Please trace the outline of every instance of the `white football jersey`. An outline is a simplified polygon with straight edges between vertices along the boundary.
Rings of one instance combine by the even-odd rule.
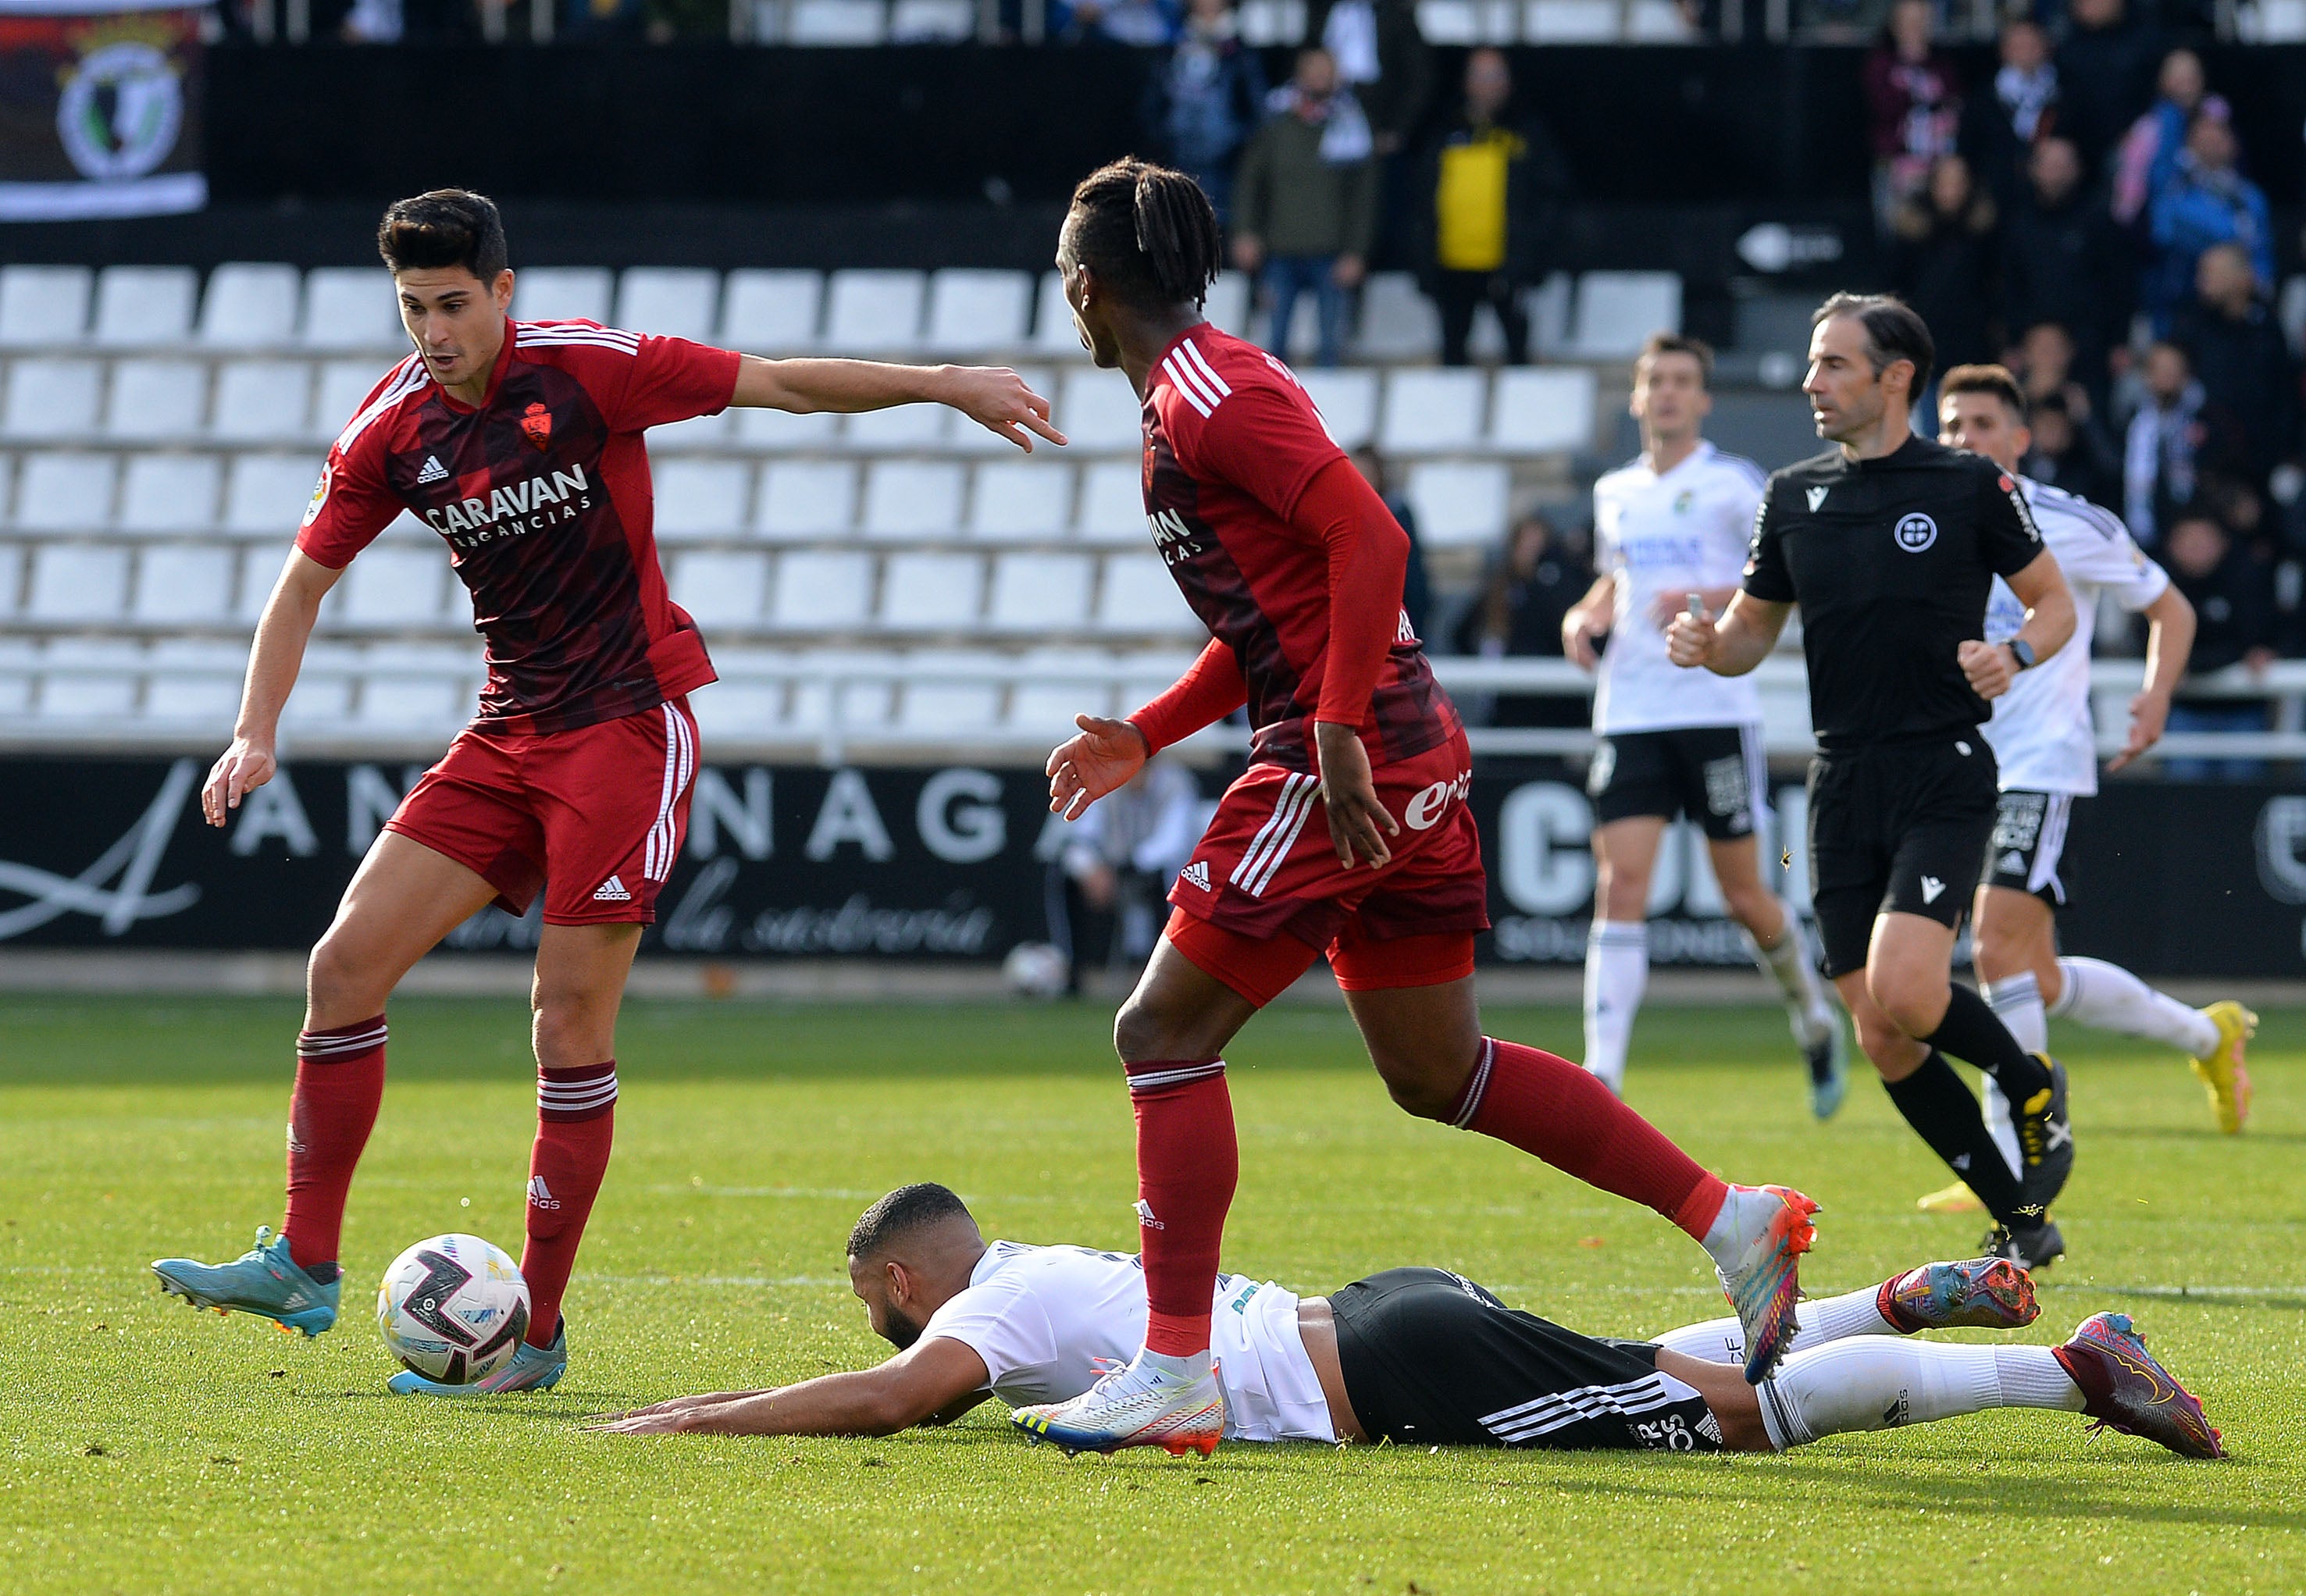
[[[2014,678],[1984,730],[1998,762],[2000,789],[2090,796],[2097,791],[2097,765],[2090,707],[2089,674],[2094,622],[2101,591],[2110,592],[2123,610],[2134,612],[2152,604],[2169,586],[2168,575],[2137,547],[2119,516],[2063,490],[2021,476],[2018,478],[2045,544],[2056,560],[2072,593],[2076,614],[2075,634],[2056,653]],[[1999,644],[2017,635],[2024,621],[2024,606],[1998,576],[1993,582],[1985,623],[1986,640]]]
[[[923,1329],[923,1339],[942,1336],[967,1344],[985,1361],[994,1395],[1012,1406],[1066,1401],[1087,1391],[1108,1368],[1129,1362],[1143,1344],[1149,1314],[1145,1276],[1139,1257],[1068,1245],[1042,1246],[995,1240],[972,1273],[970,1285],[938,1309]],[[1297,1296],[1275,1284],[1221,1273],[1216,1285],[1211,1345],[1226,1407],[1226,1437],[1248,1441],[1337,1440],[1328,1404],[1297,1327]]]
[[[1616,578],[1614,619],[1599,668],[1593,725],[1599,735],[1678,728],[1755,724],[1763,720],[1757,688],[1750,678],[1722,677],[1703,668],[1678,668],[1668,659],[1663,625],[1656,618],[1661,599],[1678,612],[1690,591],[1738,585],[1766,480],[1759,466],[1702,440],[1691,455],[1661,475],[1640,458],[1600,478],[1593,489],[1596,569]]]

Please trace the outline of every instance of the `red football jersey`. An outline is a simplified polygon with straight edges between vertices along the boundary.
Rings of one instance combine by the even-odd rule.
[[[406,507],[440,535],[473,600],[476,628],[487,640],[488,677],[480,717],[502,730],[554,732],[645,711],[715,679],[696,627],[670,598],[653,539],[653,491],[643,430],[725,408],[733,393],[739,355],[688,342],[568,321],[508,324],[485,401],[475,410],[448,395],[413,354],[379,383],[334,444],[296,542],[307,557],[332,568],[343,568]]]
[[[1155,364],[1142,405],[1144,496],[1152,538],[1196,616],[1235,654],[1247,686],[1253,759],[1308,773],[1329,633],[1328,552],[1323,540],[1290,524],[1300,498],[1319,472],[1344,457],[1309,396],[1284,363],[1254,345],[1205,323],[1179,337]],[[1436,680],[1405,611],[1359,729],[1373,764],[1396,763],[1439,746],[1459,729],[1458,713]]]

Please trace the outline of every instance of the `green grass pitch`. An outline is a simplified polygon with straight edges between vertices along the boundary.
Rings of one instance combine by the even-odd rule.
[[[1071,1462],[1014,1438],[990,1405],[952,1430],[870,1441],[594,1437],[581,1416],[695,1389],[776,1383],[878,1358],[839,1256],[855,1214],[892,1184],[935,1178],[966,1195],[990,1236],[1133,1246],[1130,1116],[1097,1007],[628,1004],[621,1039],[619,1146],[568,1304],[575,1361],[558,1392],[465,1406],[389,1398],[369,1284],[408,1242],[461,1228],[518,1251],[534,1087],[518,1003],[411,1000],[394,1006],[390,1087],[348,1216],[346,1319],[313,1344],[162,1298],[143,1267],[158,1254],[234,1255],[278,1209],[293,1004],[264,1001],[7,997],[0,1015],[0,1590],[1059,1592],[2279,1592],[2306,1589],[2306,1013],[2269,1014],[2253,1058],[2259,1108],[2244,1137],[2220,1138],[2180,1060],[2067,1030],[2081,1162],[2060,1215],[2074,1252],[2046,1278],[2040,1343],[2103,1306],[2127,1310],[2226,1430],[2232,1462],[2191,1464],[2066,1414],[2001,1413],[1765,1456],[1710,1457],[1228,1447],[1206,1462],[1142,1454]],[[1260,1018],[1230,1055],[1244,1162],[1226,1264],[1311,1292],[1398,1263],[1448,1264],[1575,1327],[1635,1335],[1721,1312],[1702,1252],[1661,1221],[1483,1139],[1409,1119],[1389,1106],[1339,1012],[1293,1007]],[[1945,1178],[1867,1080],[1832,1124],[1811,1122],[1779,1017],[1760,1008],[1644,1013],[1629,1082],[1634,1104],[1728,1177],[1797,1182],[1825,1204],[1807,1284],[1847,1290],[1917,1260],[1969,1254],[1981,1224],[1916,1213],[1911,1199]],[[1563,1010],[1496,1010],[1491,1029],[1575,1050],[1577,1019]]]

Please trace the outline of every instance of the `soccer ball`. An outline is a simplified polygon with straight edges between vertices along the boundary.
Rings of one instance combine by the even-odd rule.
[[[1004,961],[1003,972],[1005,983],[1012,992],[1024,996],[1045,999],[1057,996],[1064,991],[1069,972],[1064,955],[1052,944],[1042,943],[1021,943],[1012,949]]]
[[[387,1347],[404,1366],[430,1379],[454,1386],[476,1382],[502,1367],[517,1352],[531,1317],[529,1290],[513,1259],[491,1243],[469,1234],[450,1233],[418,1242],[403,1252],[386,1271],[378,1295],[377,1316]]]

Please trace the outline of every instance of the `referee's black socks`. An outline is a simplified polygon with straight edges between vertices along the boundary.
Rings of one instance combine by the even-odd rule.
[[[1984,1123],[1977,1099],[1940,1052],[1933,1048],[1919,1069],[1901,1080],[1884,1082],[1886,1090],[1901,1114],[1939,1156],[1962,1178],[1999,1223],[2014,1227],[2039,1222],[2020,1213],[2026,1200],[2018,1177],[2011,1172]]]
[[[1970,988],[1956,983],[1950,986],[1951,1000],[1939,1027],[1932,1036],[1917,1038],[1929,1046],[1970,1063],[1994,1078],[2011,1104],[2025,1104],[2053,1082],[2042,1061],[2024,1049],[1983,997]]]

